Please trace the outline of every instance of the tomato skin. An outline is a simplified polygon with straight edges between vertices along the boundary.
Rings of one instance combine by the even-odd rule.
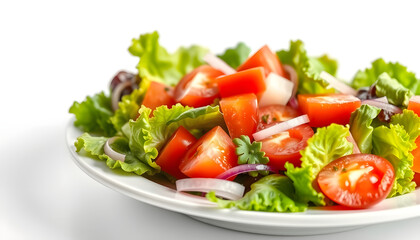
[[[413,111],[418,115],[420,116],[420,96],[413,96],[409,101],[407,108],[408,110],[412,110]]]
[[[416,188],[419,188],[420,186],[420,173],[415,173],[414,176],[413,180],[416,184]]]
[[[198,67],[191,72],[185,75],[175,87],[175,100],[183,105],[194,107],[199,107],[208,105],[212,104],[219,95],[217,84],[215,80],[218,76],[224,75],[224,73],[208,65],[203,65]]]
[[[270,105],[268,106],[260,107],[258,110],[259,119],[259,123],[257,129],[258,131],[272,125],[273,123],[286,121],[299,116],[301,115],[299,111],[289,106],[277,105]]]
[[[228,135],[220,126],[217,126],[201,137],[197,142],[192,145],[184,156],[179,167],[181,172],[191,178],[214,178],[229,169],[237,165],[237,156],[235,152],[236,147]]]
[[[319,187],[324,194],[333,201],[341,205],[353,208],[367,208],[379,202],[387,197],[391,189],[394,182],[395,174],[392,164],[384,158],[371,154],[352,154],[336,159],[323,168],[318,175],[317,180]]]
[[[167,143],[164,147],[160,152],[156,160],[156,162],[161,168],[164,172],[168,173],[174,177],[178,179],[186,178],[187,176],[182,173],[179,169],[179,166],[183,157],[187,151],[190,145],[196,142],[197,140],[191,133],[182,126],[180,126],[170,138]]]
[[[420,137],[417,137],[416,141],[415,142],[417,146],[417,148],[412,151],[413,157],[414,155],[412,170],[418,173],[420,173]],[[419,116],[420,116],[420,96],[413,96],[410,100],[407,109],[410,110],[411,110]]]
[[[249,93],[253,93],[257,95],[260,93],[264,92],[266,88],[265,83],[265,79],[264,70],[261,66],[256,68],[248,69],[243,71],[228,75],[221,76],[216,79],[220,95],[223,98]]]
[[[242,65],[237,68],[237,71],[241,71],[252,68],[259,67],[263,67],[265,71],[265,76],[268,76],[269,73],[273,72],[287,79],[287,75],[280,61],[274,52],[266,45],[265,45],[261,48],[244,62]]]
[[[301,164],[301,156],[300,151],[304,149],[307,145],[307,140],[314,135],[314,131],[308,124],[304,124],[294,128],[290,129],[287,131],[262,140],[262,146],[261,151],[265,152],[265,156],[267,156],[270,160],[267,165],[274,167],[276,169],[282,170],[286,170],[284,166],[286,162],[292,163],[295,167],[299,167]]]
[[[350,120],[351,113],[361,106],[361,100],[355,97],[355,96],[343,94],[325,94],[321,95],[311,94],[299,94],[298,99],[299,107],[303,114],[307,114],[310,120],[309,124],[312,127],[322,127],[330,125],[331,123],[335,123],[343,125],[348,124]]]
[[[219,104],[231,138],[236,138],[242,135],[248,136],[251,140],[253,139],[252,134],[256,132],[258,120],[258,104],[256,95],[251,93],[252,94],[246,94],[234,96],[222,99]]]
[[[173,88],[165,85],[165,84],[153,81],[151,81],[150,85],[146,93],[143,101],[142,104],[143,105],[153,110],[154,110],[158,107],[163,105],[167,105],[169,108],[176,103],[176,102],[173,96]]]

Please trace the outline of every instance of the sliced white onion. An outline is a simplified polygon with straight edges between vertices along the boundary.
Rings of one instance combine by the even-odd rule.
[[[119,138],[118,136],[114,136],[114,137],[108,139],[105,144],[104,147],[104,153],[110,157],[114,160],[118,160],[119,161],[124,162],[125,160],[126,155],[124,154],[119,153],[113,150],[110,146],[117,138]]]
[[[420,96],[418,95],[414,95],[416,96],[412,96],[410,99],[410,101],[417,102],[415,103],[420,103]]]
[[[328,82],[332,87],[340,92],[345,94],[349,94],[355,96],[357,95],[357,91],[343,82],[340,81],[330,74],[324,71],[323,70],[320,74],[320,78]]]
[[[243,195],[245,190],[244,186],[238,183],[226,180],[221,179],[209,178],[187,178],[181,179],[176,181],[176,187],[177,191],[186,192],[190,191],[191,192],[201,192],[206,193],[212,191],[214,191],[217,196],[232,200],[236,200],[241,199]]]
[[[119,107],[118,103],[119,103],[122,92],[124,89],[132,85],[134,83],[130,81],[124,81],[120,83],[119,83],[112,92],[111,95],[111,105],[113,110],[116,111]]]
[[[292,66],[288,65],[283,65],[284,70],[289,73],[290,80],[294,85],[293,91],[292,92],[292,96],[294,96],[296,95],[299,83],[299,81],[298,76],[296,71]]]
[[[364,104],[373,106],[384,110],[387,111],[394,113],[402,113],[402,110],[399,108],[391,104],[380,101],[374,100],[375,99],[372,99],[368,100],[364,100],[360,103],[363,105]]]
[[[215,55],[211,53],[207,53],[203,58],[204,61],[214,68],[219,70],[227,75],[231,74],[236,73],[236,70],[231,67],[227,64],[221,59]]]
[[[274,73],[270,73],[265,80],[266,88],[265,92],[261,96],[259,102],[260,107],[271,105],[286,105],[290,99],[292,95],[294,84],[289,80],[278,75]]]
[[[308,123],[310,121],[307,115],[306,114],[283,122],[278,123],[272,126],[255,133],[253,135],[255,141],[259,141],[265,139],[269,137],[288,130],[295,127]]]
[[[353,154],[356,154],[361,153],[359,148],[351,133],[352,132],[349,132],[349,136],[346,137],[346,138],[349,142],[353,144]]]

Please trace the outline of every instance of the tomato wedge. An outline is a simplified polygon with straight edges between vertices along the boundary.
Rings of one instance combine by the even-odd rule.
[[[249,93],[253,93],[257,95],[258,94],[264,92],[266,88],[265,81],[264,70],[261,66],[256,68],[248,69],[243,71],[228,75],[221,76],[216,79],[220,95],[222,98]]]
[[[420,173],[420,137],[417,137],[416,141],[415,142],[417,146],[412,152],[413,158],[414,156],[413,162],[413,166],[410,168],[415,172]]]
[[[252,68],[259,67],[263,67],[265,71],[265,76],[268,76],[269,73],[273,72],[287,79],[287,75],[280,61],[274,52],[266,45],[265,45],[261,48],[244,62],[242,65],[237,68],[237,71],[241,71]]]
[[[175,100],[181,104],[193,107],[199,107],[208,105],[212,104],[219,95],[217,84],[215,81],[216,78],[224,74],[224,73],[208,65],[203,65],[198,67],[191,72],[184,76],[176,86],[175,89]]]
[[[322,192],[330,199],[338,204],[354,208],[366,208],[379,202],[387,197],[393,185],[395,174],[392,164],[387,160],[381,157],[371,154],[352,154],[336,159],[323,168],[318,175],[317,181]]]
[[[221,127],[217,126],[201,137],[197,142],[193,144],[184,156],[179,167],[180,171],[189,177],[196,178],[202,177],[203,178],[214,178],[229,169],[237,165],[237,156],[235,152],[236,147],[226,132]]]
[[[253,139],[252,134],[256,132],[258,120],[258,106],[256,94],[250,94],[246,94],[224,98],[220,101],[220,105],[223,115],[225,121],[230,135],[232,139],[239,137],[242,135],[247,135],[251,140]]]
[[[257,129],[258,131],[266,128],[267,127],[272,125],[273,123],[286,121],[299,116],[300,115],[299,111],[293,108],[288,106],[278,105],[271,105],[263,107],[262,107],[258,109],[259,115],[259,123]]]
[[[168,105],[166,106],[170,107],[176,103],[176,102],[173,96],[173,88],[165,85],[165,84],[153,81],[151,81],[150,85],[146,93],[143,101],[142,104],[143,105],[153,110],[154,110],[158,107],[164,105]]]
[[[416,184],[417,185],[416,188],[419,188],[420,186],[420,173],[415,173],[414,176],[413,180]]]
[[[413,96],[409,101],[407,108],[408,110],[412,110],[413,111],[418,115],[420,116],[420,96]]]
[[[156,162],[161,168],[165,172],[169,174],[178,179],[186,178],[187,176],[182,173],[179,169],[179,166],[183,157],[187,151],[189,146],[198,140],[187,130],[181,125],[170,138],[167,143],[164,147],[160,152],[156,160]]]
[[[270,159],[268,165],[280,170],[285,170],[284,164],[287,162],[291,163],[298,168],[301,164],[301,156],[300,151],[304,149],[307,145],[307,140],[314,135],[314,131],[308,124],[304,124],[273,136],[262,140],[262,146],[261,151],[265,152],[267,157]]]
[[[351,95],[341,94],[315,95],[313,94],[301,94],[297,96],[300,109],[304,114],[307,114],[310,120],[310,127],[321,127],[330,125],[331,123],[335,123],[344,125],[349,123],[350,119],[351,113],[361,106],[361,101],[356,97]]]

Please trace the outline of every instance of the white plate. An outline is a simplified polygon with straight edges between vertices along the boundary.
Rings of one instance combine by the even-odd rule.
[[[197,220],[221,227],[246,232],[275,235],[308,235],[338,232],[379,223],[395,221],[420,216],[420,188],[412,193],[383,201],[372,208],[365,210],[342,210],[338,208],[322,209],[310,209],[303,213],[275,213],[246,211],[226,209],[219,209],[212,203],[204,199],[177,192],[168,184],[162,185],[153,181],[163,182],[158,179],[151,180],[141,176],[126,173],[109,169],[104,162],[79,155],[75,152],[74,141],[83,133],[74,127],[71,120],[67,128],[67,144],[76,164],[89,176],[106,186],[130,197],[151,205],[188,215]]]

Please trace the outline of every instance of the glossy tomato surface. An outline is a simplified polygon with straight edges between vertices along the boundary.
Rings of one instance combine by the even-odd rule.
[[[173,88],[162,83],[151,81],[150,85],[146,93],[143,101],[142,104],[143,105],[153,110],[160,106],[165,105],[167,105],[169,108],[176,103],[176,102],[173,95]]]
[[[253,139],[252,134],[256,132],[258,120],[258,106],[256,94],[250,94],[246,94],[224,98],[220,101],[220,105],[222,113],[230,135],[232,139],[245,135]]]
[[[259,114],[259,122],[257,130],[261,130],[267,127],[267,126],[271,126],[273,123],[286,121],[299,116],[300,112],[297,110],[289,106],[277,105],[268,105],[270,106],[260,107],[258,110]]]
[[[285,170],[284,164],[287,162],[291,163],[298,168],[301,164],[301,156],[300,151],[304,149],[307,145],[307,140],[313,136],[314,132],[312,128],[308,125],[304,124],[281,133],[274,135],[271,137],[261,140],[262,144],[261,151],[265,152],[267,157],[270,159],[268,165],[280,170]]]
[[[349,123],[350,119],[351,113],[361,106],[361,101],[356,97],[351,95],[341,94],[315,95],[316,94],[301,94],[297,96],[300,109],[302,113],[307,114],[310,120],[310,127],[322,127],[330,125],[331,123],[335,123],[344,125]]]
[[[196,142],[198,140],[188,131],[184,127],[180,126],[170,138],[167,143],[164,147],[160,152],[155,162],[161,167],[161,170],[169,174],[178,179],[184,178],[188,177],[179,170],[179,166],[183,157],[187,151],[190,145]]]
[[[265,45],[245,61],[242,65],[237,68],[237,71],[241,71],[252,68],[259,67],[263,67],[265,71],[265,75],[268,76],[269,73],[273,72],[283,77],[287,78],[287,75],[281,63],[275,53],[266,45]]]
[[[236,147],[229,136],[221,127],[217,126],[204,135],[194,144],[190,148],[184,156],[180,165],[179,168],[182,173],[192,178],[214,178],[229,169],[237,165],[237,156],[235,152]]]
[[[418,173],[420,173],[420,137],[417,137],[416,141],[415,142],[417,146],[412,152],[414,159],[413,158],[413,163],[412,170]]]
[[[407,108],[408,110],[412,110],[413,111],[418,115],[420,116],[420,96],[413,96],[409,101]]]
[[[234,96],[243,94],[252,93],[258,95],[266,90],[264,70],[261,66],[256,68],[248,69],[243,71],[228,75],[221,76],[216,79],[220,95],[222,98]]]
[[[224,73],[210,66],[206,65],[202,65],[186,75],[182,78],[175,88],[175,100],[181,104],[193,107],[199,107],[209,105],[213,103],[215,99],[219,96],[219,91],[215,79],[220,76],[224,74]]]
[[[317,182],[322,192],[330,199],[338,204],[353,208],[367,208],[379,202],[387,197],[392,187],[395,176],[394,170],[392,164],[384,158],[371,154],[352,154],[336,159],[323,168],[318,175]]]

